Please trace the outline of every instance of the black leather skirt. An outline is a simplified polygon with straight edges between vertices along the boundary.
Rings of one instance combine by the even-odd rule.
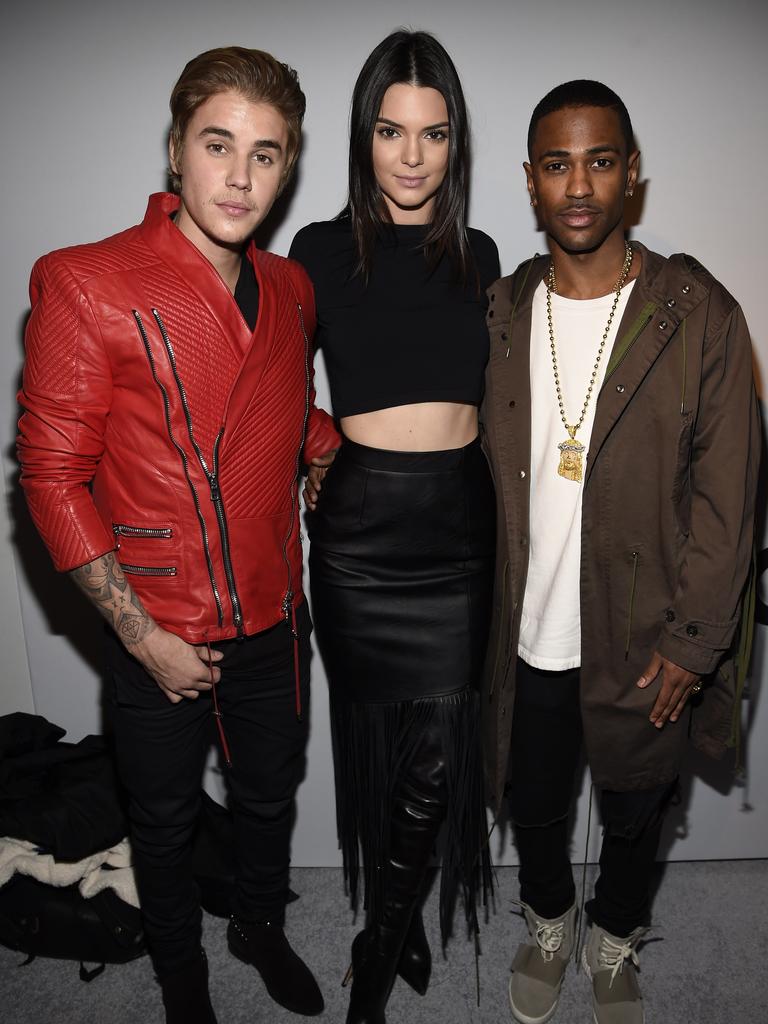
[[[479,870],[488,868],[479,729],[478,687],[487,641],[495,552],[495,502],[491,477],[478,439],[461,449],[423,453],[398,452],[375,449],[345,440],[324,481],[316,512],[307,516],[311,544],[309,564],[313,617],[330,689],[339,836],[351,895],[355,903],[360,849],[365,871],[365,904],[373,913],[383,896],[373,883],[385,875],[387,827],[392,800],[419,751],[420,737],[437,729],[443,737],[447,800],[441,907],[444,939],[448,933],[454,889],[463,886],[468,919],[473,920]]]

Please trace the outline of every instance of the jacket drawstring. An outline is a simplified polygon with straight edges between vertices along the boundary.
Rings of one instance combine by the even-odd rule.
[[[232,763],[231,756],[223,725],[222,714],[219,707],[217,693],[217,685],[214,679],[213,670],[212,652],[210,642],[206,640],[206,646],[208,657],[208,665],[212,687],[213,705],[214,709],[212,713],[216,720],[219,737],[225,762],[227,768],[232,768]]]

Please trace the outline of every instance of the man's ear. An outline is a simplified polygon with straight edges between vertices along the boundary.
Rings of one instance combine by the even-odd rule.
[[[528,162],[523,162],[526,178],[526,184],[530,199],[530,206],[535,207],[537,203],[532,167]]]
[[[627,167],[627,178],[626,191],[630,193],[633,192],[636,186],[639,172],[640,150],[635,150],[629,155]]]
[[[169,134],[168,145],[169,164],[171,172],[175,175],[180,176],[180,164],[179,160],[180,154],[177,154],[173,136]]]

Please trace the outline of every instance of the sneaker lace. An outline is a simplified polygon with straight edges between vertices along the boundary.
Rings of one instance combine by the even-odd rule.
[[[542,957],[547,963],[552,960],[555,952],[560,950],[564,936],[565,918],[555,922],[541,920],[535,917],[536,928],[535,939],[541,950]],[[516,899],[511,899],[512,903],[518,906],[524,911],[532,911],[528,905]]]
[[[625,962],[629,959],[635,967],[639,969],[639,960],[635,948],[641,934],[633,934],[624,942],[615,942],[606,934],[602,934],[598,955],[598,962],[601,967],[611,968],[611,975],[609,987],[611,987],[617,975],[622,973]]]
[[[541,950],[543,959],[548,962],[552,960],[554,955],[561,947],[564,935],[564,921],[560,921],[554,924],[537,920],[536,923],[536,941]]]

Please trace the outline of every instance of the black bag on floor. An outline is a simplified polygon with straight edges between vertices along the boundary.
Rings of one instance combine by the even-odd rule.
[[[86,736],[77,744],[57,742],[64,731],[39,716],[17,713],[0,717],[0,835],[28,840],[59,861],[78,861],[96,852],[114,846],[127,834],[128,826],[112,759],[102,736]]]
[[[80,961],[80,976],[83,981],[91,981],[103,971],[105,963],[123,963],[141,956],[145,951],[140,912],[120,899],[112,889],[106,889],[86,900],[75,885],[58,888],[16,873],[0,890],[0,944],[27,954],[27,964],[38,956]],[[87,962],[98,965],[90,971],[83,965]]]

